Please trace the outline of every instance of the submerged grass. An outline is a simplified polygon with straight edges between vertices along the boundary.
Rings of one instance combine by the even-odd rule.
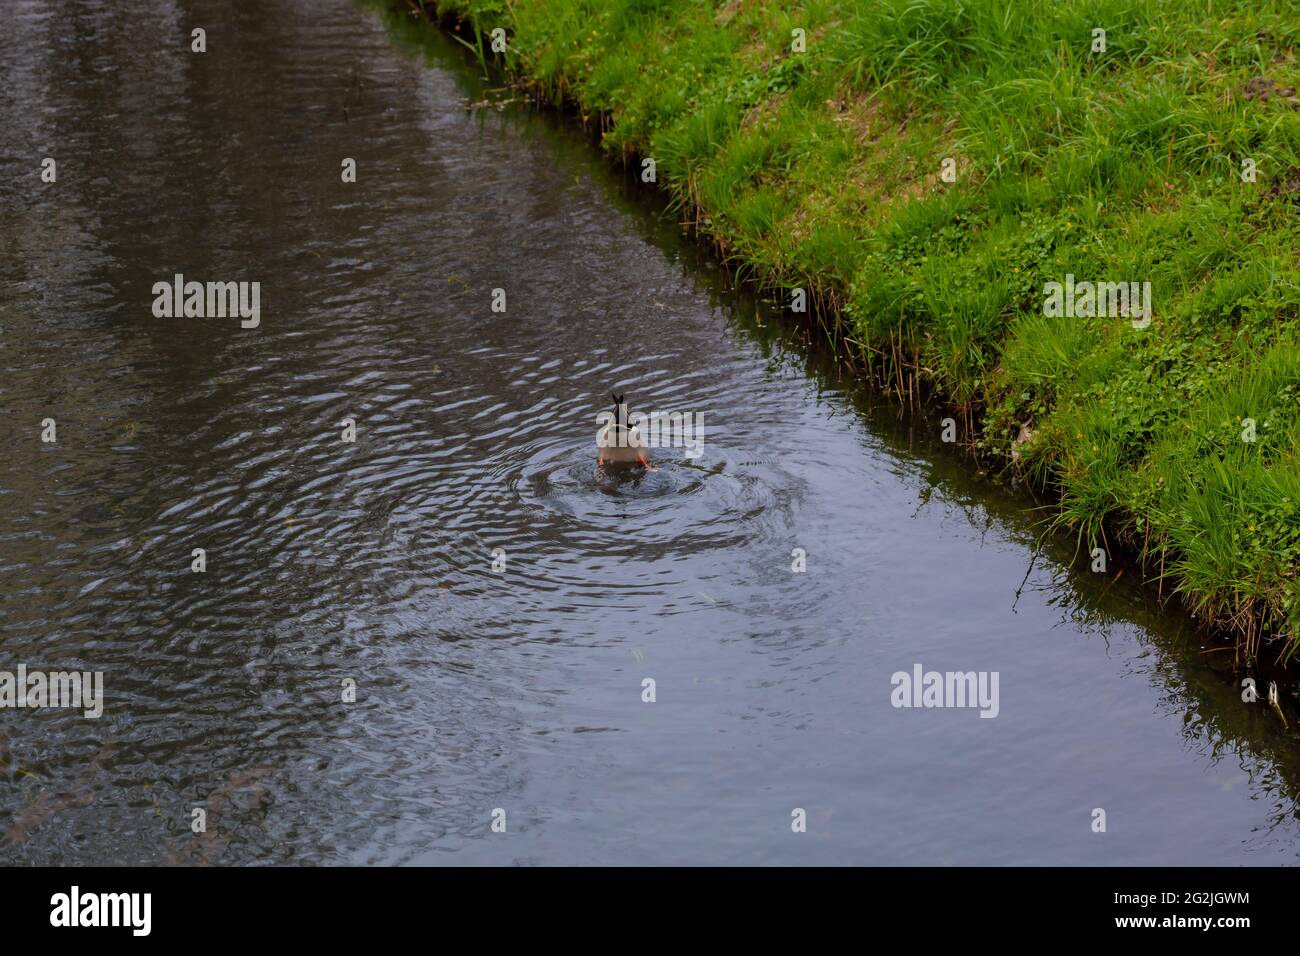
[[[1247,664],[1267,646],[1286,659],[1300,646],[1300,260],[1300,63],[1300,11],[1293,0],[875,0],[855,3],[820,0],[427,0],[488,50],[493,28],[506,30],[505,65],[555,104],[572,104],[599,126],[605,147],[626,158],[649,157],[680,210],[749,276],[773,290],[805,289],[836,318],[835,332],[887,389],[936,392],[957,409],[973,449],[1023,471],[1060,495],[1053,524],[1072,530],[1087,549],[1130,547],[1209,623],[1231,631]],[[1068,275],[1091,281],[1152,283],[1153,321],[1143,329],[1121,317],[1071,318],[1045,314],[1045,286]]]

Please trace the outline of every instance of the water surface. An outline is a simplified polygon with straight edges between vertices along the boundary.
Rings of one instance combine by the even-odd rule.
[[[214,4],[136,0],[58,5],[6,0],[0,50],[0,443],[0,667],[104,670],[108,701],[98,722],[64,711],[0,710],[0,859],[12,863],[730,863],[1009,864],[1292,863],[1298,850],[1295,749],[1263,706],[1247,706],[1185,619],[1160,610],[1132,567],[1093,575],[1065,541],[1049,540],[1039,558],[1032,502],[937,446],[938,425],[875,400],[683,238],[670,213],[635,196],[583,133],[493,88],[451,40],[346,0]],[[662,451],[659,471],[633,483],[597,478],[592,463],[597,414],[616,390],[642,410],[699,411],[707,424],[703,456]],[[998,671],[1001,711],[893,709],[889,677],[918,663],[931,670]],[[151,286],[179,272],[192,279],[261,282],[261,321],[154,318]],[[206,28],[208,53],[188,51],[193,27]],[[209,811],[207,834],[190,832],[194,807]],[[44,156],[57,159],[57,183],[40,182]],[[42,419],[57,420],[57,443],[40,442]],[[807,833],[791,832],[792,809],[807,811]],[[506,810],[507,833],[490,831],[494,808]],[[340,181],[347,157],[359,164],[356,184]],[[191,550],[202,547],[208,570],[191,573]],[[1107,833],[1091,832],[1096,807],[1107,810]],[[506,312],[492,312],[492,289],[505,290]]]

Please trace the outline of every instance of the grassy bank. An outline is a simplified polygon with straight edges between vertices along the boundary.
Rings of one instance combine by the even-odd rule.
[[[506,65],[556,102],[575,106],[619,155],[654,159],[657,180],[743,274],[775,290],[808,289],[859,362],[889,388],[934,392],[956,409],[961,440],[1060,494],[1053,521],[1076,532],[1084,549],[1135,548],[1167,592],[1176,589],[1203,618],[1237,636],[1243,658],[1289,656],[1300,643],[1300,340],[1300,5],[1282,0],[878,0],[860,3],[753,0],[437,0],[436,11],[477,33],[486,56],[494,27],[507,31]],[[1045,288],[1069,275],[1081,282],[1150,282],[1150,324],[1117,317],[1048,314]]]

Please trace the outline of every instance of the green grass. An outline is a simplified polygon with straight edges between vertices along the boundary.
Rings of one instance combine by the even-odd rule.
[[[1206,619],[1235,633],[1247,661],[1268,649],[1287,656],[1300,644],[1300,473],[1296,459],[1300,422],[1300,103],[1286,88],[1300,89],[1300,16],[1290,0],[876,0],[852,3],[751,0],[438,0],[438,11],[478,34],[503,26],[510,36],[505,65],[556,103],[576,104],[615,155],[654,157],[660,184],[744,274],[777,292],[804,286],[839,315],[838,331],[882,384],[933,391],[961,411],[970,446],[1060,493],[1052,524],[1072,530],[1085,547],[1132,547]],[[1043,286],[1068,274],[1096,281],[1150,281],[1155,316],[1147,329],[1118,318],[1045,317]],[[807,52],[791,51],[793,29],[805,30]],[[1256,163],[1257,182],[1242,182],[1242,159]],[[1096,28],[1107,31],[1104,53],[1091,49]],[[939,176],[945,158],[955,163],[955,183]],[[1246,418],[1256,422],[1255,441],[1242,440]],[[1034,438],[1015,447],[1022,425]]]

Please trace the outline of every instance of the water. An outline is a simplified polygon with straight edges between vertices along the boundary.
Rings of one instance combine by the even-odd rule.
[[[578,129],[501,100],[454,42],[341,0],[192,6],[143,0],[46,5],[6,0],[0,51],[0,408],[0,667],[104,670],[107,702],[97,722],[63,710],[0,710],[0,860],[25,863],[1291,863],[1298,849],[1295,748],[1266,707],[1242,704],[1233,679],[1188,621],[1160,610],[1131,566],[1096,575],[1057,539],[1037,559],[1033,504],[934,444],[938,426],[875,400],[682,238],[670,214],[634,195]],[[659,471],[629,483],[595,477],[595,417],[616,390],[638,410],[701,411],[706,424],[704,455],[659,452]],[[892,708],[890,676],[919,662],[927,669],[999,672],[1000,713]],[[152,284],[180,272],[190,279],[261,282],[261,321],[154,318]],[[188,52],[192,27],[206,28],[208,53]],[[40,182],[42,157],[57,159],[57,183]],[[357,159],[358,183],[340,182],[345,157]],[[42,419],[56,419],[57,443],[40,442]],[[193,808],[207,810],[207,833],[191,833]],[[806,810],[807,833],[791,832],[793,809]],[[1107,833],[1090,831],[1096,807],[1107,811]],[[492,289],[506,290],[507,312],[491,311]],[[807,573],[792,573],[793,549],[807,552]],[[197,547],[206,548],[207,572],[189,570]],[[507,833],[490,831],[494,809],[506,811]]]

